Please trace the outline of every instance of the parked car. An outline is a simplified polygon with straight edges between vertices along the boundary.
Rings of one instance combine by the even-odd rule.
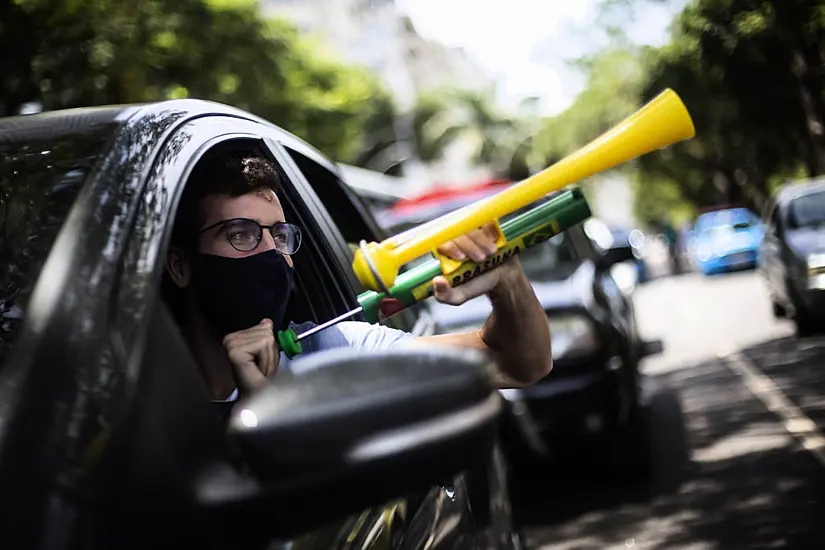
[[[646,237],[638,228],[631,229],[614,225],[610,225],[597,218],[593,217],[584,223],[584,230],[593,243],[598,252],[603,253],[615,248],[625,248],[630,247],[633,253],[633,259],[626,262],[620,262],[611,268],[611,273],[615,281],[624,292],[631,293],[637,286],[650,280],[650,270],[644,258]]]
[[[521,253],[520,261],[547,315],[552,334],[553,372],[531,387],[501,392],[508,401],[508,414],[502,417],[502,439],[515,471],[529,471],[549,460],[571,458],[580,463],[589,459],[601,464],[604,470],[625,476],[646,475],[651,465],[648,411],[641,388],[640,360],[663,350],[661,341],[643,341],[639,334],[631,298],[621,291],[611,275],[612,266],[635,259],[634,248],[617,246],[599,252],[585,232],[581,223],[540,245]],[[486,297],[478,297],[455,309],[436,302],[431,307],[440,334],[479,329],[492,309]]]
[[[273,125],[238,109],[204,101],[182,100],[145,105],[79,109],[0,119],[0,510],[0,528],[14,548],[263,548],[274,539],[285,548],[383,550],[518,549],[521,539],[511,522],[506,469],[494,431],[502,401],[485,376],[485,363],[471,354],[431,350],[367,353],[341,349],[302,357],[303,372],[285,378],[237,405],[227,427],[220,423],[191,354],[159,293],[164,259],[178,200],[192,167],[206,152],[247,151],[268,157],[278,165],[286,182],[282,201],[289,217],[304,228],[303,248],[295,257],[295,290],[289,306],[292,319],[327,320],[355,307],[358,281],[351,269],[353,242],[383,238],[362,202],[341,181],[335,166],[311,146]],[[417,334],[433,332],[433,321],[410,310],[392,322]]]
[[[766,233],[761,249],[761,259],[759,270],[767,283],[774,313],[778,317],[789,316],[794,320],[799,336],[825,330],[825,179],[789,184],[781,188],[768,203],[763,216]]]
[[[764,229],[759,217],[746,208],[727,208],[699,214],[692,232],[690,245],[696,267],[704,276],[745,269],[754,269],[758,264],[760,247],[764,234]]]

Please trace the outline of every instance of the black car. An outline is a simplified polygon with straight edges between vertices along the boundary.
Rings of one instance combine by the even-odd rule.
[[[546,312],[552,336],[553,372],[531,387],[501,391],[509,403],[503,436],[513,462],[523,466],[540,465],[550,459],[572,459],[579,463],[592,458],[603,466],[602,470],[627,476],[646,475],[650,466],[648,413],[641,389],[639,366],[642,357],[662,351],[661,341],[643,341],[638,333],[632,299],[619,288],[610,273],[612,266],[635,260],[634,250],[629,244],[598,251],[581,223],[536,247],[523,251],[519,258],[538,298]],[[454,332],[480,328],[491,307],[486,298],[477,298],[456,309],[433,303],[432,311],[439,326],[438,332]]]
[[[790,316],[794,321],[800,336],[825,330],[825,179],[786,184],[772,197],[763,214],[765,235],[760,248],[760,259],[758,268],[768,285],[774,313],[777,317]]]
[[[237,109],[194,99],[135,106],[92,108],[0,119],[0,511],[0,525],[6,545],[16,548],[283,548],[383,550],[519,548],[521,541],[511,523],[505,467],[495,433],[501,398],[487,380],[484,359],[471,354],[442,351],[357,352],[343,348],[299,358],[306,367],[237,405],[226,426],[213,408],[192,356],[159,293],[163,262],[178,202],[189,173],[206,152],[243,150],[268,157],[278,165],[285,183],[282,202],[289,218],[304,227],[302,249],[295,257],[295,289],[289,306],[292,320],[325,321],[355,307],[359,284],[351,268],[351,243],[383,237],[364,206],[342,182],[335,165],[310,146],[276,126]],[[425,317],[409,311],[392,319],[397,326],[423,335],[434,329]]]
[[[608,224],[598,218],[592,217],[584,223],[585,234],[590,238],[598,252],[603,253],[615,248],[631,248],[634,256],[633,260],[617,264],[612,271],[612,275],[621,289],[629,293],[633,291],[637,286],[650,281],[650,270],[644,258],[645,235],[638,229],[633,229],[613,224]]]

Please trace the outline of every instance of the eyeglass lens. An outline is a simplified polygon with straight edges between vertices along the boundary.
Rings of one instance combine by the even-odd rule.
[[[294,225],[285,223],[268,226],[262,226],[253,220],[237,219],[226,223],[225,228],[228,240],[233,247],[240,251],[250,251],[256,248],[262,239],[264,227],[271,232],[276,249],[283,254],[294,254],[301,245],[301,229]]]

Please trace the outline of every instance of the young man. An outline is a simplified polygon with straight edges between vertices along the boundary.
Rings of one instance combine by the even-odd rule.
[[[165,294],[193,352],[214,401],[233,401],[241,395],[257,390],[289,362],[275,344],[274,330],[282,327],[292,285],[293,255],[300,245],[300,228],[288,223],[276,194],[282,184],[274,166],[262,157],[223,155],[202,159],[191,176],[179,208],[166,265]],[[343,322],[303,341],[304,353],[342,346],[377,349],[403,344],[447,345],[485,350],[499,368],[498,386],[513,387],[533,383],[551,371],[550,334],[546,317],[515,257],[495,269],[452,289],[444,276],[434,279],[435,299],[456,305],[486,293],[494,310],[481,330],[472,332],[416,338],[402,331],[364,322]],[[441,251],[456,260],[472,259],[478,262],[495,253],[494,237],[488,229],[475,231],[442,246]],[[312,324],[297,325],[299,332]]]

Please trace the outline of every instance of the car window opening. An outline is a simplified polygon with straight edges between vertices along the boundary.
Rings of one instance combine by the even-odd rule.
[[[243,139],[234,139],[217,144],[210,149],[199,159],[192,172],[195,173],[198,167],[205,163],[238,155],[256,156],[265,158],[274,164],[280,177],[281,187],[277,192],[286,220],[291,223],[298,223],[299,217],[287,195],[292,188],[292,184],[285,172],[257,140]],[[291,257],[295,268],[289,302],[285,319],[298,321],[313,320],[316,316],[304,289],[313,286],[306,282],[307,273],[315,269],[313,263],[318,260],[312,257],[313,248],[305,241],[296,254]],[[173,316],[180,325],[183,321],[183,305],[181,301],[181,295],[177,290],[168,273],[164,269],[161,295]],[[184,195],[195,182],[190,178],[184,186]],[[182,213],[178,210],[175,214],[176,218]],[[306,232],[304,227],[301,231]]]

